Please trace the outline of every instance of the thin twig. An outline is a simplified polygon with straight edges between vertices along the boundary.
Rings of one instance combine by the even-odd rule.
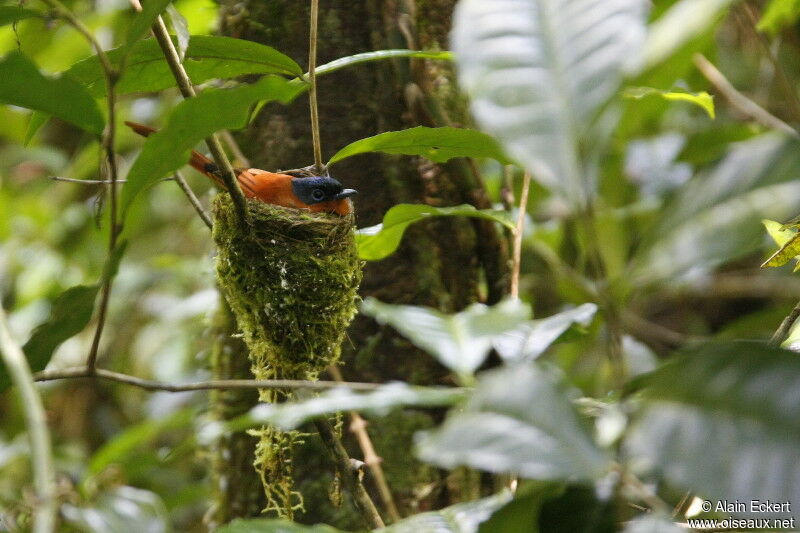
[[[797,131],[785,122],[773,115],[733,87],[733,86],[717,68],[703,55],[698,53],[693,56],[693,60],[698,69],[719,92],[729,101],[731,105],[742,113],[768,128],[781,131],[795,137],[800,137]]]
[[[788,338],[793,326],[800,316],[800,302],[798,302],[789,314],[783,320],[778,328],[773,335],[769,343],[774,346],[779,346]]]
[[[519,284],[521,255],[522,241],[531,177],[530,172],[526,170],[523,177],[523,184],[520,199],[519,210],[514,233],[512,264],[512,270],[510,290],[510,296],[515,299],[519,299]]]
[[[670,514],[671,508],[656,494],[640,480],[621,465],[615,465],[613,469],[617,471],[623,484],[632,491],[645,503],[654,511],[658,512],[664,515]]]
[[[314,164],[317,170],[321,174],[324,170],[324,166],[322,161],[322,157],[317,99],[316,66],[317,46],[318,18],[319,4],[318,0],[311,0],[309,51],[309,98],[314,159]]]
[[[251,164],[250,160],[245,155],[229,130],[221,130],[219,134],[234,156],[235,160],[239,163],[239,166],[249,168]]]
[[[783,68],[774,54],[766,37],[760,32],[757,29],[758,20],[750,5],[744,2],[741,6],[748,20],[748,27],[755,36],[764,50],[766,56],[772,65],[780,86],[785,95],[795,120],[800,120],[800,101],[792,85],[789,81]]]
[[[85,185],[103,185],[110,184],[113,182],[110,180],[99,180],[81,179],[71,178],[60,176],[50,176],[49,179],[56,181],[72,183],[80,184]],[[122,184],[128,182],[124,178],[116,181],[117,184]]]
[[[362,451],[365,463],[371,471],[373,477],[383,504],[391,522],[398,522],[401,518],[381,465],[382,459],[377,453],[367,430],[368,422],[355,411],[350,411],[349,415],[351,419],[350,429],[355,435]],[[343,377],[338,367],[332,365],[327,369],[336,382],[344,382]]]
[[[174,174],[174,179],[185,194],[196,211],[205,224],[209,229],[213,229],[213,223],[211,219],[204,209],[199,200],[180,173],[177,170]]]
[[[232,198],[238,216],[241,223],[246,225],[248,221],[248,215],[246,199],[237,181],[235,172],[217,136],[213,134],[205,140],[220,172],[227,189]],[[158,16],[151,30],[160,46],[180,90],[184,98],[190,98],[196,96],[196,92],[188,75],[181,62],[180,57],[170,36],[162,17]]]
[[[74,367],[61,370],[40,372],[34,375],[35,381],[40,382],[65,379],[92,378],[109,380],[152,391],[181,392],[217,389],[283,389],[292,390],[296,389],[325,390],[338,387],[344,387],[356,391],[373,391],[379,388],[380,384],[353,382],[285,380],[213,380],[185,383],[168,383],[144,379],[103,369],[96,369],[92,371],[86,367]]]
[[[321,418],[314,421],[317,430],[323,442],[328,449],[334,461],[341,480],[352,496],[356,506],[363,515],[365,520],[371,528],[381,528],[385,525],[375,505],[363,485],[360,472],[354,468],[351,460],[344,446],[331,425],[326,419]]]
[[[10,376],[18,391],[26,419],[31,449],[31,464],[34,474],[33,479],[37,500],[34,510],[34,518],[33,531],[37,533],[49,533],[55,530],[57,507],[55,473],[50,436],[47,426],[45,413],[42,401],[36,389],[31,371],[24,353],[12,337],[7,322],[5,312],[0,305],[0,354]]]
[[[116,251],[118,237],[122,229],[122,223],[118,221],[117,191],[118,171],[115,152],[116,116],[115,106],[116,102],[115,86],[119,78],[119,73],[113,66],[109,58],[100,44],[86,26],[67,8],[58,0],[43,0],[50,6],[64,19],[86,38],[90,45],[94,48],[104,76],[106,84],[108,118],[105,130],[102,137],[102,144],[105,152],[110,186],[109,190],[110,202],[109,216],[110,220],[108,251],[108,258],[114,257]],[[91,369],[95,367],[102,335],[105,326],[113,280],[113,276],[105,276],[103,280],[97,323],[89,354],[87,358],[87,367]]]

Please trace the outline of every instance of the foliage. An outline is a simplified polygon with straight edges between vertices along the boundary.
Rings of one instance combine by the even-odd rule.
[[[413,496],[386,532],[674,531],[670,512],[687,492],[707,501],[800,501],[797,442],[800,437],[800,369],[796,353],[765,343],[800,294],[790,269],[776,269],[797,257],[800,154],[796,137],[769,130],[777,118],[791,127],[800,121],[796,0],[770,0],[759,15],[750,4],[721,0],[681,0],[650,4],[639,0],[459,0],[454,15],[430,22],[429,6],[414,2],[397,31],[409,42],[430,42],[429,30],[452,25],[452,50],[374,50],[336,58],[335,44],[352,36],[332,35],[316,73],[331,83],[351,83],[352,70],[395,66],[404,96],[398,132],[377,124],[372,134],[356,140],[326,130],[338,150],[328,162],[357,174],[362,161],[380,161],[385,173],[369,176],[393,201],[384,205],[364,193],[356,198],[357,218],[312,214],[248,201],[253,226],[240,226],[226,194],[210,201],[207,182],[189,184],[215,213],[211,237],[179,190],[165,182],[211,134],[248,127],[256,118],[301,143],[306,124],[283,124],[280,112],[310,88],[303,66],[280,50],[245,39],[208,34],[218,7],[207,0],[147,1],[140,13],[117,3],[97,10],[81,0],[65,5],[102,44],[113,67],[114,125],[128,119],[164,125],[145,141],[109,123],[105,66],[90,45],[47,1],[0,6],[0,279],[0,299],[33,371],[82,366],[99,329],[99,367],[172,384],[205,380],[210,335],[205,319],[223,297],[233,310],[256,378],[317,380],[350,341],[358,364],[342,367],[346,376],[364,369],[373,353],[389,346],[403,357],[394,366],[425,366],[427,356],[437,376],[400,381],[369,368],[374,390],[346,384],[321,392],[261,389],[261,403],[224,422],[206,420],[208,396],[200,391],[175,396],[95,379],[42,385],[60,480],[60,518],[65,531],[200,531],[214,485],[207,479],[216,439],[245,429],[260,438],[255,458],[273,509],[299,506],[291,472],[301,440],[318,444],[311,424],[334,424],[352,457],[380,463],[356,447],[343,413],[360,412],[378,428],[415,415],[438,422],[383,456],[406,454],[447,473],[440,483],[422,484],[408,471]],[[519,270],[513,296],[485,305],[490,279],[487,233],[476,231],[462,266],[481,277],[462,309],[446,291],[419,305],[431,245],[447,248],[451,236],[416,222],[448,216],[447,230],[491,227]],[[0,366],[0,524],[29,530],[32,508],[23,408],[12,401],[4,368]],[[176,48],[199,95],[177,102],[173,74],[149,28],[158,15],[168,15]],[[334,510],[315,526],[267,518],[233,521],[218,531],[341,532]],[[398,258],[414,263],[420,274],[400,298],[369,284],[370,272],[392,268]],[[345,329],[357,313],[363,261],[368,261],[366,290],[358,321],[374,324],[374,339],[351,341]],[[329,469],[311,473],[332,499],[316,505],[353,507]],[[391,163],[402,159],[419,172],[415,198],[402,191]],[[89,180],[109,180],[108,148],[120,163],[119,212],[108,188]],[[740,94],[694,67],[695,52],[710,57]],[[522,174],[535,179],[524,213],[519,211]],[[126,242],[108,248],[113,228],[124,228]],[[337,111],[320,86],[323,116]],[[376,480],[369,469],[360,473],[371,496]],[[54,175],[83,181],[77,185],[45,179]],[[790,338],[771,342],[794,348],[798,326]],[[109,303],[98,297],[104,284],[112,287]],[[268,24],[289,24],[277,9]],[[370,105],[401,99],[379,94]]]
[[[685,101],[696,105],[702,108],[708,115],[711,119],[715,119],[715,111],[713,97],[708,93],[704,91],[697,93],[693,93],[682,91],[665,91],[649,87],[627,87],[622,95],[627,98],[640,99],[649,96],[658,96],[668,101]]]
[[[370,261],[374,261],[382,259],[392,254],[398,247],[406,230],[411,224],[436,216],[465,216],[485,219],[498,222],[509,228],[514,228],[506,212],[499,211],[479,210],[468,204],[451,207],[438,208],[422,204],[398,204],[389,209],[384,216],[381,224],[357,230],[356,238],[360,258]]]

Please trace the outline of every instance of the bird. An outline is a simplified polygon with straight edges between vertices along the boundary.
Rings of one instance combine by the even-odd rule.
[[[329,176],[304,175],[300,176],[283,173],[276,173],[254,168],[234,169],[239,184],[245,197],[254,198],[268,204],[291,208],[306,209],[312,212],[321,212],[334,213],[345,217],[353,212],[351,197],[357,194],[356,190],[343,187],[339,181]],[[226,188],[219,168],[211,159],[196,151],[192,151],[189,164],[224,189]],[[158,131],[151,127],[127,120],[125,124],[138,134],[146,137]]]

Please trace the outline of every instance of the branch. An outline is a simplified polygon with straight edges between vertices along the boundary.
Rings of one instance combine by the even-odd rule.
[[[222,178],[233,201],[239,219],[242,224],[247,225],[249,219],[246,200],[236,178],[236,174],[217,136],[213,134],[205,140],[214,160],[221,172]],[[162,50],[178,86],[184,98],[190,98],[196,96],[196,92],[188,75],[182,64],[178,53],[161,16],[158,16],[151,30]]]
[[[770,340],[770,344],[774,346],[780,346],[788,337],[794,324],[800,316],[800,302],[798,302],[789,314],[784,319]]]
[[[693,60],[698,69],[719,92],[728,100],[731,105],[742,113],[768,128],[781,131],[795,137],[800,137],[797,131],[785,122],[773,115],[733,87],[733,86],[717,68],[703,55],[698,53],[693,56]]]
[[[349,415],[351,419],[350,431],[355,434],[364,457],[364,461],[370,470],[374,478],[379,494],[387,512],[392,522],[396,522],[402,519],[394,501],[392,493],[381,466],[381,457],[377,454],[367,429],[368,422],[356,411],[350,411]],[[333,364],[327,369],[337,383],[343,382],[343,377],[338,367]]]
[[[106,127],[102,139],[102,144],[106,154],[106,159],[109,181],[110,210],[109,211],[110,225],[108,251],[108,259],[114,257],[116,250],[118,237],[122,229],[122,223],[118,221],[117,191],[118,171],[115,152],[116,116],[115,108],[116,100],[115,87],[119,77],[119,73],[113,66],[103,48],[86,26],[66,7],[58,0],[43,0],[80,33],[81,33],[95,50],[106,82],[108,118]],[[105,324],[113,281],[113,276],[106,276],[103,280],[97,325],[87,360],[87,367],[91,369],[95,367],[101,339]]]
[[[314,156],[314,163],[316,170],[321,174],[324,170],[324,166],[322,160],[319,119],[317,100],[316,66],[317,46],[318,20],[319,3],[318,0],[311,0],[310,28],[309,47],[309,98],[313,148]]]
[[[174,174],[174,179],[185,194],[196,211],[205,224],[209,229],[213,229],[213,223],[211,219],[204,209],[199,200],[180,173],[176,171]]]
[[[531,179],[531,175],[529,171],[525,171],[524,174],[518,215],[514,233],[512,263],[512,270],[510,292],[510,298],[519,299],[519,284],[521,257],[522,239],[528,198]]]
[[[148,380],[129,375],[102,369],[90,369],[86,367],[74,367],[61,370],[39,372],[34,375],[34,380],[40,382],[64,379],[85,378],[103,379],[153,391],[180,392],[217,389],[292,389],[324,390],[339,387],[345,387],[355,391],[373,391],[379,388],[380,384],[355,382],[317,381],[291,380],[212,380],[177,384]]]
[[[47,426],[45,413],[41,399],[34,384],[34,380],[24,354],[19,346],[13,339],[9,330],[4,309],[0,305],[0,354],[18,391],[26,419],[31,449],[31,462],[34,473],[34,485],[36,490],[37,502],[34,512],[34,524],[33,531],[37,533],[49,533],[55,531],[55,526],[57,509],[55,471],[53,462],[50,437]]]
[[[324,418],[314,420],[317,429],[323,442],[328,449],[334,461],[341,480],[352,496],[357,507],[371,528],[381,528],[386,526],[361,481],[361,474],[358,469],[353,467],[353,463],[341,441],[337,436],[330,423]]]

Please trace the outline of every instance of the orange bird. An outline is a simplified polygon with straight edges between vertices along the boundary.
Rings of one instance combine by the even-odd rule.
[[[345,189],[338,180],[325,176],[294,176],[287,174],[269,172],[264,170],[252,168],[248,169],[235,169],[237,181],[246,197],[255,198],[266,203],[290,208],[307,209],[313,212],[325,212],[336,213],[343,216],[352,213],[353,207],[350,197],[358,193],[353,189]],[[222,188],[226,188],[219,169],[213,161],[196,151],[192,151],[189,164],[194,168],[208,177]],[[137,133],[146,137],[158,130],[138,123],[126,121],[125,123]]]

